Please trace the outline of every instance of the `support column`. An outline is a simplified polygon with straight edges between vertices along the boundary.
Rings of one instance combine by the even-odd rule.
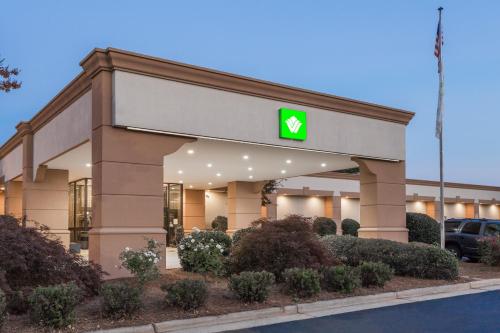
[[[436,202],[432,201],[427,201],[429,202],[425,202],[426,210],[426,214],[434,219],[435,219],[437,218],[435,217],[440,215],[436,215]]]
[[[5,183],[5,190],[4,194],[5,198],[5,214],[13,216],[17,218],[21,218],[23,214],[22,211],[22,182],[18,181],[9,181]]]
[[[205,212],[205,190],[191,190],[187,189],[184,190],[183,225],[185,232],[190,233],[194,227],[202,230],[206,229]]]
[[[162,257],[158,265],[160,271],[164,272],[166,267],[165,254],[166,232],[163,227],[163,166],[164,156],[175,152],[185,143],[194,141],[194,139],[132,131],[112,127],[112,73],[102,69],[92,77],[92,204],[92,228],[89,233],[89,259],[98,264],[109,274],[105,278],[110,279],[128,276],[128,272],[120,267],[119,254],[127,247],[138,249],[146,246],[146,239],[154,239],[163,245],[161,250]],[[101,53],[94,57],[105,57]],[[82,63],[84,69],[88,63]],[[98,58],[89,61],[100,61]]]
[[[261,217],[273,220],[277,219],[277,193],[270,193],[272,194],[267,194],[268,199],[272,202],[271,203],[265,206],[261,207]]]
[[[64,246],[68,249],[70,241],[70,233],[68,229],[68,205],[69,201],[68,178],[68,170],[55,170],[47,169],[45,173],[44,179],[38,182],[23,182],[24,186],[23,191],[23,214],[25,217],[28,225],[38,223],[49,228],[47,232],[50,236],[61,241]]]
[[[408,242],[408,231],[406,227],[406,219],[405,215],[406,209],[405,203],[406,199],[405,186],[405,163],[365,159],[361,158],[352,158],[360,166],[360,221],[361,227],[358,231],[359,236],[365,238],[381,238],[404,242]]]
[[[261,190],[264,183],[254,182],[235,181],[228,183],[228,233],[231,234],[236,230],[249,227],[253,221],[258,220],[261,216]]]
[[[337,226],[337,234],[340,235],[342,234],[342,220],[341,216],[342,212],[341,207],[341,196],[334,195],[332,198],[333,208],[333,220],[336,222]]]
[[[434,201],[434,216],[436,217],[433,217],[437,220],[439,219],[441,215],[441,211],[440,202],[438,201]],[[440,222],[439,220],[438,222]]]
[[[327,217],[333,219],[334,212],[333,201],[333,196],[328,196],[324,197],[324,217]]]

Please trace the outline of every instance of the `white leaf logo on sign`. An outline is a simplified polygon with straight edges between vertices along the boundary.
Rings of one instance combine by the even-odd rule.
[[[294,116],[292,116],[286,120],[286,122],[287,126],[291,133],[295,134],[298,133],[299,130],[302,125],[302,123]]]

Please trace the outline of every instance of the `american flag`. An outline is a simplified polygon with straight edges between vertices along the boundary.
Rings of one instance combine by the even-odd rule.
[[[443,122],[443,112],[444,82],[444,78],[442,57],[443,35],[441,24],[441,13],[443,9],[441,6],[438,10],[439,12],[439,18],[436,37],[434,53],[438,60],[439,86],[438,105],[437,109],[436,126],[436,132],[435,134],[438,139],[442,140]]]
[[[443,42],[443,37],[441,25],[441,10],[440,12],[438,24],[436,37],[435,44],[434,54],[438,59],[438,72],[441,73],[442,67],[441,58],[441,54]]]

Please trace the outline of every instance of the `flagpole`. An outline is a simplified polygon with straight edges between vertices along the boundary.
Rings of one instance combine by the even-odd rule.
[[[441,248],[445,250],[445,232],[444,209],[444,169],[443,146],[443,106],[444,84],[444,68],[442,60],[442,50],[440,50],[439,55],[439,62],[440,66],[439,75],[439,85],[438,114],[440,118],[439,143],[440,178],[440,217],[439,215],[441,229],[440,236],[441,236],[440,241]],[[441,39],[442,37],[442,32],[441,19],[443,7],[438,7],[439,15],[439,20]],[[441,42],[440,49],[442,46],[442,40],[440,39],[440,44]]]

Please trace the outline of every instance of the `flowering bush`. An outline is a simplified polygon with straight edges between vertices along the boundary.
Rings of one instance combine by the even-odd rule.
[[[137,279],[140,286],[143,286],[146,282],[151,281],[159,277],[159,271],[157,265],[160,261],[161,257],[160,252],[160,244],[156,241],[152,239],[148,239],[146,248],[136,250],[126,247],[119,257],[122,263],[122,266],[131,272]]]
[[[479,240],[479,249],[480,259],[484,264],[492,266],[500,266],[500,236],[495,237],[497,238],[491,237],[493,238],[486,238]]]
[[[225,233],[218,231],[204,231],[194,230],[190,235],[182,239],[178,246],[178,253],[183,270],[199,273],[213,273],[217,275],[222,275],[224,272],[224,261],[229,252],[231,244],[231,239]]]

